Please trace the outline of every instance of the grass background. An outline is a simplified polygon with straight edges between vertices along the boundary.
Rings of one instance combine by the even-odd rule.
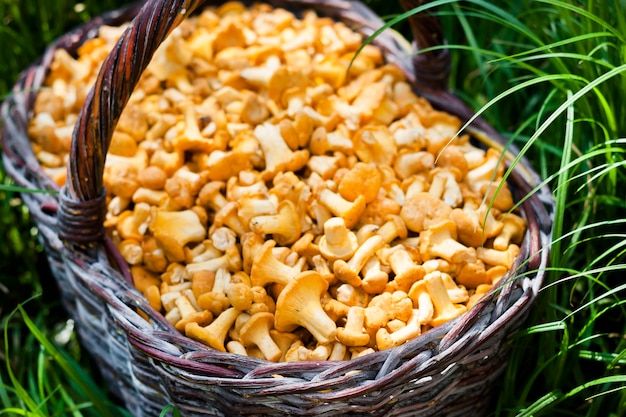
[[[519,1],[433,0],[440,15],[453,57],[450,85],[454,92],[521,148],[553,190],[557,204],[550,270],[531,317],[513,341],[513,352],[492,414],[499,416],[626,416],[626,323],[624,270],[626,266],[626,171],[625,167],[626,121],[626,0],[523,0]],[[0,340],[0,415],[33,416],[121,416],[126,412],[107,394],[88,356],[77,343],[72,325],[58,301],[58,293],[36,239],[38,230],[29,222],[29,215],[0,165],[0,321],[3,331]],[[124,0],[86,0],[80,4],[67,0],[0,0],[0,97],[7,95],[19,72],[36,59],[54,38],[96,15],[129,2]],[[380,15],[391,19],[401,11],[395,2],[372,0],[367,1]],[[401,17],[395,28],[406,33],[407,28]]]

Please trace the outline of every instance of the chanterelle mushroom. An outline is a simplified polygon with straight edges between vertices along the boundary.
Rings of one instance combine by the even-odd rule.
[[[188,323],[185,328],[186,335],[192,338],[200,341],[220,351],[225,352],[226,350],[224,343],[229,330],[241,312],[235,309],[236,308],[231,307],[218,316],[212,323],[204,327],[195,322]]]
[[[363,307],[355,306],[350,307],[347,316],[346,326],[338,328],[337,335],[340,342],[347,346],[364,346],[368,344],[370,340],[370,335],[364,332],[365,311]]]
[[[245,347],[253,345],[258,347],[261,351],[266,359],[270,361],[277,361],[282,355],[282,351],[273,340],[270,334],[274,321],[274,315],[268,312],[260,312],[251,316],[241,328],[239,332],[240,334],[240,341]]]
[[[172,262],[183,262],[185,258],[183,247],[190,242],[199,242],[205,239],[207,232],[195,212],[191,210],[187,210],[176,212],[172,212],[157,210],[149,228],[161,245],[167,256]]]
[[[317,271],[305,271],[287,284],[278,297],[276,304],[275,323],[275,328],[280,331],[290,332],[301,326],[307,329],[320,344],[328,344],[336,339],[337,328],[335,322],[331,320],[321,306],[321,298],[328,288],[328,283]]]
[[[277,283],[282,285],[286,285],[297,276],[301,272],[301,268],[289,266],[280,261],[273,255],[272,250],[275,246],[276,242],[272,240],[268,240],[258,250],[253,259],[251,270],[251,281],[253,286],[265,286],[271,283]]]
[[[338,185],[338,193],[344,198],[350,201],[356,200],[359,195],[363,195],[366,203],[373,201],[378,194],[381,184],[381,176],[378,170],[374,164],[368,164],[361,162],[357,162],[342,178]]]
[[[419,232],[440,221],[447,219],[452,211],[452,208],[440,199],[426,192],[419,192],[406,199],[400,213],[401,218],[404,220],[408,229],[414,232]]]
[[[300,217],[294,204],[288,200],[284,200],[279,203],[277,209],[278,213],[253,217],[250,221],[250,228],[253,232],[261,234],[271,234],[279,244],[286,245],[293,243],[300,237],[302,229],[300,221]]]
[[[476,260],[476,251],[472,248],[464,246],[456,240],[457,235],[455,223],[449,220],[444,220],[431,226],[420,234],[419,249],[423,260],[426,260],[438,257],[442,258],[451,263],[459,263],[472,262]]]
[[[309,158],[309,154],[307,150],[292,151],[285,142],[281,134],[279,126],[269,123],[265,123],[254,128],[254,133],[259,142],[264,154],[266,166],[265,171],[270,179],[274,177],[279,171],[286,170],[296,171],[305,166]]]
[[[499,250],[506,250],[510,243],[518,244],[522,241],[523,234],[526,228],[526,221],[521,217],[512,213],[506,213],[501,216],[500,220],[503,224],[503,227],[500,233],[495,238],[493,244],[493,248]]]
[[[466,306],[459,304],[453,304],[450,299],[440,272],[436,271],[425,276],[424,281],[428,292],[431,298],[435,311],[435,315],[431,320],[430,324],[434,326],[438,326],[459,316],[466,311]]]
[[[270,360],[346,360],[401,344],[425,330],[455,317],[474,304],[516,265],[526,228],[524,219],[515,214],[513,196],[503,176],[505,164],[500,150],[474,147],[468,134],[459,134],[461,120],[435,108],[415,93],[400,68],[384,62],[381,48],[362,44],[362,36],[345,25],[307,10],[300,18],[285,9],[228,2],[219,7],[209,6],[172,32],[140,80],[113,133],[102,180],[107,190],[105,227],[131,271],[138,291],[180,331],[219,350]],[[73,126],[101,62],[124,29],[104,26],[97,37],[79,48],[76,58],[59,51],[37,98],[28,128],[35,156],[52,180],[63,186]]]
[[[339,217],[334,217],[324,222],[324,235],[320,238],[319,246],[321,254],[329,261],[334,261],[338,259],[347,260],[356,252],[358,245],[356,235],[351,231],[347,229],[343,218]]]

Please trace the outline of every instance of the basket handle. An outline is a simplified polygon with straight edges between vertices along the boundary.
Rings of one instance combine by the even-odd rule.
[[[433,50],[421,53],[415,53],[413,56],[413,62],[414,72],[416,77],[415,82],[418,88],[423,88],[446,91],[448,88],[451,60],[449,49]],[[428,13],[418,13],[410,16],[408,20],[413,37],[414,43],[414,49],[418,51],[433,47],[445,45],[446,41],[444,37],[440,21],[435,15]],[[405,11],[409,11],[430,2],[430,0],[400,0],[400,4]]]
[[[133,21],[103,63],[94,86],[86,98],[73,132],[67,178],[67,183],[60,193],[59,214],[59,238],[80,243],[89,243],[98,241],[104,236],[103,223],[106,208],[103,183],[104,163],[114,129],[121,114],[142,74],[157,49],[173,29],[205,0],[147,0]]]
[[[203,3],[220,3],[217,0],[147,0],[118,42],[103,63],[94,85],[85,100],[73,132],[66,184],[60,192],[58,216],[59,238],[86,246],[99,241],[104,237],[103,224],[106,210],[105,195],[103,184],[104,163],[112,135],[120,116],[143,72],[150,62],[156,50],[174,28]],[[427,54],[418,54],[413,58],[415,81],[433,91],[447,90],[449,59],[447,52],[432,51]],[[357,1],[273,0],[276,5],[295,5],[329,9],[332,15],[351,21],[354,17],[352,11],[361,18],[366,17],[366,26],[383,25],[382,21],[369,9]],[[412,17],[410,21],[417,49],[442,44],[443,38],[437,17],[427,14]],[[413,8],[430,0],[399,0],[404,8]],[[402,49],[392,41],[382,46],[398,51]]]

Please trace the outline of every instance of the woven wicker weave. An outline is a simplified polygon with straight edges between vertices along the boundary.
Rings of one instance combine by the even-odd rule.
[[[56,48],[65,48],[73,54],[86,39],[94,37],[100,24],[117,25],[138,16],[104,65],[94,89],[87,99],[74,133],[67,186],[58,194],[27,193],[22,196],[37,225],[65,306],[77,323],[82,344],[92,353],[110,388],[136,416],[157,416],[167,404],[175,404],[184,415],[272,415],[431,416],[482,415],[489,409],[491,394],[506,364],[510,336],[520,326],[529,311],[542,282],[550,242],[552,197],[547,189],[538,186],[539,178],[522,159],[507,178],[529,226],[513,273],[470,311],[453,321],[430,330],[406,344],[349,361],[276,363],[215,351],[179,334],[133,287],[123,261],[103,232],[104,196],[102,185],[103,162],[115,124],[145,66],[168,32],[203,2],[194,0],[148,0],[104,15],[57,40],[39,61],[25,71],[2,108],[5,168],[18,185],[31,189],[55,190],[56,186],[43,172],[33,153],[26,131],[37,90],[43,83]],[[401,68],[418,93],[427,98],[434,106],[468,121],[472,114],[460,100],[446,91],[449,58],[447,51],[414,55],[404,40],[387,30],[373,42],[383,50],[387,60]],[[368,36],[384,23],[370,10],[358,1],[275,0],[268,3],[294,10],[312,7],[319,13],[344,22]],[[422,48],[443,43],[437,19],[420,13],[410,20],[418,48]],[[489,146],[504,147],[505,141],[480,118],[468,130]],[[420,2],[403,1],[404,8],[416,7]],[[148,322],[136,311],[140,310],[152,320]]]

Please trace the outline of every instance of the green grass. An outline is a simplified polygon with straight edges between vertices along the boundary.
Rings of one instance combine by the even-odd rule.
[[[626,106],[622,97],[626,87],[626,23],[624,19],[624,2],[609,1],[594,7],[591,1],[520,1],[513,7],[501,2],[470,1],[454,3],[443,14],[445,28],[464,28],[449,31],[448,38],[453,49],[455,89],[501,132],[507,132],[545,178],[549,178],[556,200],[554,239],[551,249],[551,269],[527,327],[514,339],[514,348],[496,410],[497,415],[595,416],[623,415],[626,410],[626,382],[623,369],[626,352],[623,273],[626,266],[624,235],[625,194],[621,187],[625,180]]]
[[[79,346],[72,325],[58,300],[58,292],[50,274],[41,248],[36,239],[37,231],[30,222],[28,213],[11,181],[0,166],[0,289],[0,320],[2,331],[0,339],[0,416],[125,416],[125,411],[109,397],[89,359]],[[89,0],[82,3],[85,7],[75,7],[75,2],[67,0],[1,0],[0,15],[4,19],[0,28],[0,63],[0,98],[8,94],[19,73],[39,57],[49,43],[62,34],[102,12],[116,8],[129,1],[109,0]]]
[[[435,0],[452,53],[451,89],[521,149],[555,193],[556,207],[554,234],[548,276],[530,318],[513,340],[513,350],[492,415],[501,416],[626,416],[626,285],[623,279],[626,267],[626,159],[626,25],[625,0],[588,1],[576,0],[467,1]],[[122,415],[122,411],[103,393],[87,355],[80,349],[58,299],[26,210],[0,168],[0,237],[0,318],[4,330],[0,355],[0,415]],[[120,6],[124,1],[84,1],[84,11],[76,12],[72,1],[0,0],[0,10],[4,19],[0,32],[0,62],[0,96],[5,95],[20,71],[36,58],[53,38],[102,11]],[[399,11],[394,3],[372,0],[371,4],[381,15],[392,16]],[[407,25],[400,24],[395,27],[405,32]]]

